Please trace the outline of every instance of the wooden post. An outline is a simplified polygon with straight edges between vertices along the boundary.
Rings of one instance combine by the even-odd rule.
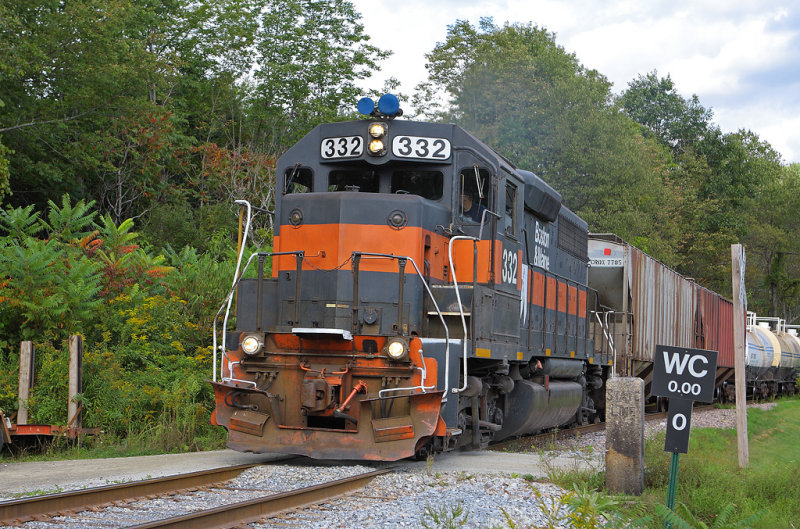
[[[80,429],[82,426],[79,404],[75,400],[76,395],[82,391],[82,337],[79,335],[71,335],[69,338],[69,371],[68,394],[68,426]]]
[[[20,347],[19,381],[18,388],[18,409],[16,423],[20,425],[28,424],[28,415],[27,402],[30,396],[30,391],[33,385],[34,369],[35,349],[32,341],[22,341]]]
[[[749,454],[747,424],[747,413],[745,367],[745,348],[746,344],[745,327],[745,318],[747,301],[745,287],[745,274],[746,260],[744,248],[741,244],[731,244],[732,268],[733,302],[734,355],[736,406],[736,414],[738,457],[740,469],[749,466]]]

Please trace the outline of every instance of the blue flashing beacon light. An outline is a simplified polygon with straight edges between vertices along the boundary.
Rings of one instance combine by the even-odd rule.
[[[375,110],[375,103],[371,98],[367,97],[362,97],[357,103],[357,109],[359,113],[366,115],[371,115]]]
[[[389,117],[394,116],[398,113],[400,108],[399,100],[396,95],[390,94],[385,94],[381,96],[378,102],[378,111],[382,114]]]

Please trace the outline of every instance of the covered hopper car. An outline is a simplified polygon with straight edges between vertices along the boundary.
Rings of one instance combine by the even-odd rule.
[[[593,335],[598,337],[607,327],[609,338],[605,346],[616,353],[617,372],[630,376],[642,377],[649,391],[656,345],[705,349],[718,351],[716,387],[720,388],[733,375],[734,361],[733,330],[733,306],[730,300],[701,286],[613,234],[590,234],[588,254],[590,259],[589,285],[597,291],[600,308]]]

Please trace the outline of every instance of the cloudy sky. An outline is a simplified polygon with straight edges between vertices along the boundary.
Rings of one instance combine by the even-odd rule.
[[[662,77],[670,74],[679,92],[686,97],[696,93],[704,107],[714,110],[713,120],[727,133],[743,128],[752,130],[782,154],[785,163],[800,162],[800,3],[796,0],[670,0],[404,0],[400,2],[384,0],[352,0],[363,16],[363,23],[374,44],[394,51],[393,57],[384,63],[379,79],[391,75],[400,79],[404,93],[411,93],[415,85],[426,78],[424,54],[446,38],[446,26],[458,19],[467,19],[475,24],[481,16],[493,16],[496,23],[529,22],[556,33],[557,44],[576,55],[584,66],[595,69],[608,77],[617,93],[625,89],[630,80],[655,69]]]

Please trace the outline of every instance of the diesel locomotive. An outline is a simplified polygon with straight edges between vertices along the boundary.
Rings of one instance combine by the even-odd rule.
[[[228,447],[243,451],[298,454],[325,459],[393,460],[463,447],[481,448],[490,442],[558,426],[593,421],[602,413],[604,384],[614,356],[596,344],[590,321],[596,314],[597,294],[588,287],[588,224],[562,204],[561,195],[533,173],[519,168],[458,126],[396,119],[401,113],[396,96],[385,95],[376,104],[365,97],[357,106],[366,119],[319,125],[288,150],[277,162],[273,246],[271,252],[255,252],[245,261],[241,249],[232,290],[219,312],[220,333],[215,323],[213,385],[217,404],[211,421],[228,429]],[[225,331],[235,312],[235,332]]]
[[[716,396],[723,401],[734,396],[733,302],[682,275],[613,234],[589,234],[587,224],[563,204],[560,194],[531,172],[518,168],[459,126],[394,119],[402,114],[396,97],[387,94],[376,103],[365,97],[358,106],[365,119],[317,126],[277,161],[273,251],[252,253],[244,264],[245,247],[240,247],[234,282],[214,324],[214,423],[227,428],[230,448],[243,451],[297,454],[318,458],[392,460],[461,448],[481,448],[489,443],[550,428],[595,421],[605,415],[604,382],[613,373],[643,378],[648,395],[656,345],[718,350]],[[760,398],[794,393],[800,364],[800,340],[785,320],[748,315],[745,357],[748,396]],[[245,241],[252,217],[249,202],[238,201],[246,212]],[[236,299],[235,330],[227,333],[234,295]]]

